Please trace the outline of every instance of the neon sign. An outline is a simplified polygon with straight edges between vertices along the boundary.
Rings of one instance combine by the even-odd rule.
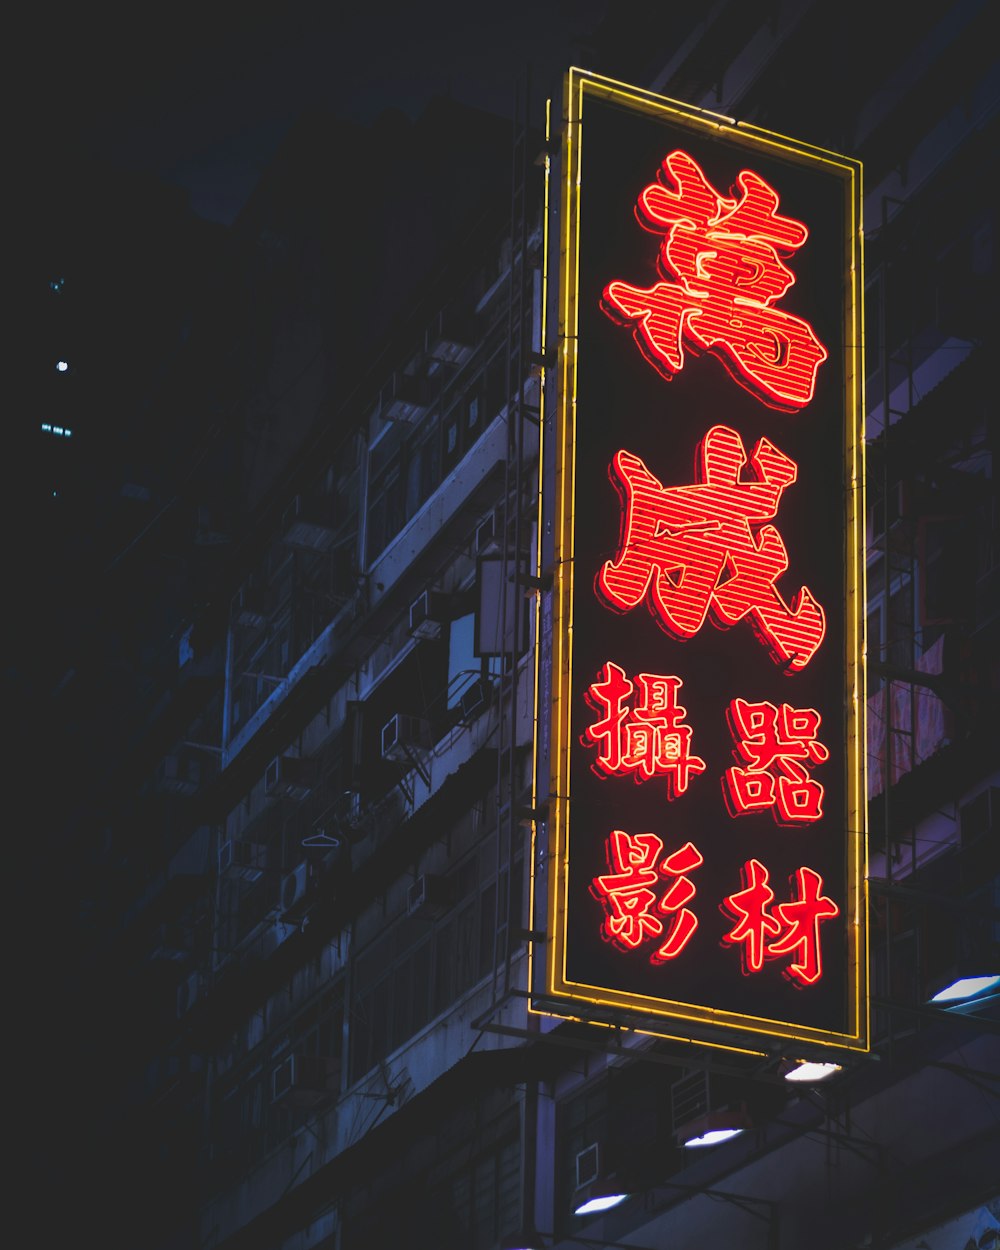
[[[692,843],[688,842],[657,863],[663,851],[663,841],[653,833],[629,834],[621,830],[612,830],[606,848],[609,872],[594,879],[590,890],[605,906],[607,914],[601,929],[605,940],[626,950],[635,950],[649,939],[663,936],[665,925],[651,908],[655,902],[659,912],[674,917],[667,938],[649,958],[651,963],[662,963],[677,957],[689,943],[698,926],[697,916],[686,907],[695,897],[696,889],[686,874],[701,866],[704,858]],[[658,899],[652,887],[660,884],[660,874],[674,878],[667,891]]]
[[[699,164],[685,151],[673,151],[663,159],[658,182],[645,187],[639,198],[635,214],[644,229],[664,235],[657,267],[666,280],[644,290],[623,281],[610,281],[603,293],[603,310],[620,324],[631,325],[640,352],[669,380],[685,366],[685,350],[714,353],[738,382],[777,410],[798,411],[813,398],[817,369],[829,354],[807,321],[773,306],[795,282],[795,276],[779,257],[801,248],[809,236],[805,224],[777,214],[779,195],[758,173],[744,169],[737,177],[739,192],[723,197],[710,184]]]
[[[704,772],[706,761],[691,753],[692,728],[682,723],[687,710],[677,703],[677,693],[683,682],[676,676],[641,673],[631,682],[621,667],[609,660],[598,679],[584,692],[588,704],[600,713],[599,719],[586,727],[583,739],[598,746],[595,768],[599,775],[632,774],[636,782],[649,780],[660,774],[665,775],[667,799],[672,799],[686,791],[692,774]],[[626,704],[635,691],[637,696],[630,709]]]
[[[723,777],[724,795],[730,815],[738,816],[769,807],[778,823],[790,825],[816,821],[822,817],[823,785],[809,775],[809,767],[829,759],[829,750],[816,738],[822,717],[815,709],[794,709],[786,703],[779,708],[769,702],[751,703],[737,697],[730,704],[727,716],[737,746],[734,753],[745,767],[731,766]]]
[[[834,901],[822,896],[823,880],[819,873],[807,867],[799,867],[792,880],[798,896],[789,902],[774,904],[775,895],[769,884],[768,869],[759,861],[751,858],[742,869],[743,889],[727,897],[720,908],[737,922],[722,940],[728,944],[740,943],[744,976],[760,972],[766,960],[792,953],[796,956],[783,971],[788,979],[798,986],[814,985],[822,977],[823,971],[819,926],[821,922],[839,916],[840,910]]]
[[[764,1035],[856,1049],[867,1048],[862,491],[860,168],[856,162],[575,70],[567,80],[566,125],[559,157],[562,189],[558,345],[556,436],[543,450],[542,563],[554,572],[551,600],[542,595],[542,705],[553,709],[539,762],[549,777],[543,852],[533,857],[534,922],[550,939],[531,953],[535,1009],[711,1044],[753,1049]],[[723,368],[692,363],[701,354],[712,354]]]
[[[825,613],[807,587],[800,588],[789,605],[774,585],[789,565],[786,547],[773,522],[784,490],[798,479],[797,465],[766,439],[760,439],[749,455],[749,478],[742,476],[748,459],[739,433],[719,424],[708,431],[698,448],[694,485],[665,488],[639,457],[623,450],[616,454],[608,472],[622,502],[621,526],[617,556],[603,565],[596,577],[596,592],[610,608],[624,613],[645,600],[660,627],[678,639],[692,638],[709,617],[715,626],[726,629],[746,618],[774,661],[795,672],[807,666],[825,635]]]

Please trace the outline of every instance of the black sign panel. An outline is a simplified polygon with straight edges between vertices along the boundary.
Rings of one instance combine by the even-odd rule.
[[[867,1047],[863,630],[860,168],[856,162],[577,71],[570,71],[561,157],[560,364],[552,497],[542,501],[555,526],[550,817],[546,888],[535,896],[549,933],[545,969],[536,969],[537,1002],[553,1014],[623,1018],[672,1036],[748,1032],[857,1048]]]

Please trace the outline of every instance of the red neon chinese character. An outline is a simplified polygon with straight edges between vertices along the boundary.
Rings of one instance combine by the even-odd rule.
[[[695,898],[696,888],[684,875],[698,867],[704,862],[703,857],[690,841],[667,857],[660,866],[660,872],[677,877],[660,901],[659,909],[666,914],[677,913],[667,939],[650,958],[651,963],[658,964],[677,957],[689,943],[698,926],[697,917],[685,906]]]
[[[666,778],[667,798],[672,799],[686,791],[691,775],[705,771],[705,761],[691,754],[691,727],[681,724],[687,710],[677,703],[677,693],[683,682],[679,677],[645,673],[636,674],[635,686],[619,665],[609,661],[604,665],[598,678],[584,694],[588,704],[601,714],[599,719],[585,728],[582,740],[585,745],[598,744],[598,754],[593,770],[602,776],[632,773],[637,784],[663,774]],[[626,703],[638,687],[638,696],[633,708]]]
[[[595,877],[590,891],[604,903],[607,913],[601,932],[606,940],[625,949],[635,949],[650,937],[659,937],[663,931],[663,923],[649,910],[657,897],[649,887],[659,883],[656,862],[663,850],[662,840],[652,833],[631,835],[619,830],[613,830],[606,846],[609,875]]]
[[[819,873],[806,867],[800,867],[793,878],[798,888],[798,898],[788,903],[777,904],[775,909],[786,929],[781,937],[769,946],[769,955],[774,956],[797,952],[797,962],[793,962],[782,972],[787,978],[802,985],[812,985],[820,979],[823,973],[819,929],[821,920],[833,918],[840,914],[840,908],[830,899],[821,895],[823,880]]]
[[[840,908],[832,900],[822,895],[823,880],[820,874],[806,867],[800,867],[790,880],[798,895],[791,902],[775,904],[772,913],[769,909],[775,897],[769,885],[768,871],[757,859],[750,859],[741,871],[743,890],[727,897],[720,909],[737,923],[723,939],[725,945],[741,944],[741,959],[745,976],[760,971],[765,960],[795,953],[797,957],[783,972],[784,976],[800,987],[814,984],[821,979],[823,972],[819,925],[822,920],[833,918],[840,914]]]
[[[781,932],[781,924],[767,911],[775,896],[769,885],[767,869],[756,858],[746,862],[741,872],[743,890],[727,897],[720,909],[737,923],[722,941],[727,945],[741,943],[741,959],[744,975],[761,971],[767,952],[767,937],[777,937]]]
[[[788,604],[774,584],[788,568],[788,554],[780,535],[773,525],[783,490],[798,479],[797,464],[762,437],[749,456],[749,479],[741,479],[748,460],[740,434],[721,424],[710,429],[697,448],[694,485],[664,487],[639,457],[625,450],[617,451],[608,472],[622,502],[618,556],[601,567],[595,580],[595,592],[610,609],[624,613],[645,600],[657,623],[671,636],[685,641],[696,635],[708,617],[718,628],[728,628],[746,617],[773,660],[793,672],[805,668],[825,636],[825,614],[806,586]]]
[[[749,767],[730,766],[723,779],[723,792],[730,815],[734,817],[770,807],[777,823],[789,825],[815,821],[822,817],[823,785],[809,776],[807,766],[828,760],[830,751],[816,739],[822,717],[816,709],[795,709],[786,703],[777,708],[770,702],[753,703],[737,698],[730,703],[726,716],[738,750],[733,753]]]
[[[796,281],[792,272],[779,258],[799,249],[809,237],[805,224],[777,214],[779,195],[763,178],[748,169],[741,172],[728,198],[714,190],[699,165],[685,152],[675,150],[664,159],[658,175],[661,181],[647,186],[639,197],[635,215],[645,229],[664,236],[656,267],[664,280],[645,290],[617,280],[607,284],[601,307],[617,323],[630,326],[641,353],[669,380],[683,368],[685,344],[694,354],[713,352],[735,380],[766,404],[783,411],[795,412],[812,400],[818,366],[829,356],[808,321],[773,306]]]
[[[659,902],[657,910],[674,918],[666,940],[650,957],[650,963],[659,964],[677,957],[689,943],[698,926],[697,916],[687,908],[697,891],[686,875],[704,862],[700,852],[689,842],[665,858],[656,869],[656,862],[664,849],[661,839],[650,833],[631,835],[615,829],[608,839],[606,850],[609,874],[595,878],[591,886],[591,893],[602,902],[606,910],[601,936],[624,950],[634,950],[644,942],[662,935],[665,927],[652,909],[657,897],[651,887],[659,883],[660,874],[675,878]]]

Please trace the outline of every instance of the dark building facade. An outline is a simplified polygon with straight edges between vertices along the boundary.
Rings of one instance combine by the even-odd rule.
[[[550,136],[522,85],[505,120],[439,100],[415,123],[393,114],[360,128],[318,115],[301,118],[233,227],[206,233],[194,318],[155,372],[130,384],[162,441],[148,440],[141,483],[128,456],[114,464],[116,496],[149,511],[117,535],[87,583],[92,620],[79,641],[59,639],[50,691],[24,698],[25,736],[66,759],[66,785],[38,790],[46,847],[24,851],[26,879],[48,878],[52,904],[33,944],[25,992],[37,1030],[25,1101],[29,1163],[60,1243],[83,1225],[108,1246],[261,1250],[707,1245],[958,1250],[1000,1243],[1000,999],[930,1000],[958,975],[1000,974],[1000,621],[995,408],[988,372],[994,335],[997,68],[986,4],[936,4],[877,25],[861,4],[723,4],[682,18],[657,6],[612,7],[581,58],[594,72],[861,160],[864,166],[867,644],[866,733],[871,1050],[858,1054],[801,1054],[786,1044],[665,1039],[626,1014],[605,1027],[530,1010],[529,958],[547,943],[531,898],[544,855],[549,784],[535,764],[549,724],[538,698],[552,654],[547,482],[557,375],[558,200],[545,178],[560,156],[561,83],[552,83]],[[705,1151],[684,1146],[687,1121],[739,1108],[746,1131]],[[837,1059],[841,1069],[824,1083],[788,1083],[795,1059]],[[609,1186],[628,1197],[603,1211],[575,1213]],[[36,916],[28,896],[16,906],[22,932]]]

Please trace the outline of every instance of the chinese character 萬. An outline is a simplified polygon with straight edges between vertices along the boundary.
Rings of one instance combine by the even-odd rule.
[[[818,367],[829,356],[808,321],[774,306],[795,282],[794,274],[780,259],[801,247],[809,236],[805,224],[778,214],[779,195],[762,177],[750,170],[741,171],[730,196],[719,195],[695,160],[683,151],[673,151],[662,161],[658,182],[648,185],[639,196],[635,214],[644,229],[664,236],[656,266],[663,280],[644,290],[622,281],[611,281],[603,291],[602,308],[617,323],[630,327],[641,354],[669,380],[685,366],[685,351],[713,353],[740,385],[774,408],[794,413],[812,400]]]

